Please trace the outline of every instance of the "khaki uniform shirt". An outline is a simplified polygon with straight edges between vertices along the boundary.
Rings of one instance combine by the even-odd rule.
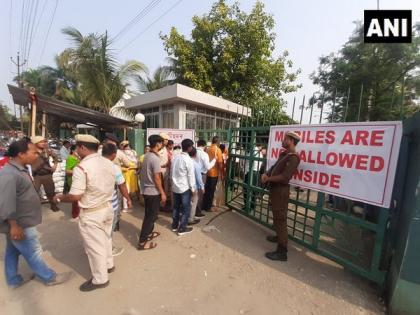
[[[168,152],[166,147],[163,147],[159,152],[159,154],[161,162],[161,166],[167,165],[166,166],[167,167],[163,167],[162,166],[161,171],[163,175],[168,171],[168,160],[169,162]]]
[[[82,195],[79,205],[80,208],[85,208],[89,209],[97,207],[107,202],[111,203],[115,185],[116,172],[112,162],[96,153],[94,153],[85,157],[73,171],[73,176],[71,189],[69,193],[73,195]]]

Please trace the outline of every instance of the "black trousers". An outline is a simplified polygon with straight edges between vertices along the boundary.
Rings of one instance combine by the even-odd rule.
[[[208,175],[206,180],[205,187],[205,192],[203,197],[203,201],[201,210],[208,211],[211,209],[213,202],[215,192],[218,180],[218,177],[209,177]]]
[[[141,243],[145,242],[154,229],[154,224],[157,219],[160,206],[160,202],[161,198],[160,195],[143,195],[144,199],[145,207],[145,213],[141,229],[139,242]]]

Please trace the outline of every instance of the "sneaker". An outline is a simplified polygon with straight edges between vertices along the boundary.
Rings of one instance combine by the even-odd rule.
[[[194,219],[194,221],[190,221],[189,220],[188,225],[194,225],[200,222],[200,219]]]
[[[113,245],[112,252],[112,256],[115,256],[113,257],[121,255],[124,251],[124,249],[120,247],[114,247]]]
[[[19,284],[11,285],[8,287],[11,289],[16,289],[22,286],[28,282],[34,279],[35,278],[35,274],[32,274],[28,277],[22,278],[22,280]]]
[[[64,283],[68,281],[71,277],[73,274],[73,272],[69,271],[71,272],[57,273],[54,279],[50,281],[45,283],[46,286],[52,286]]]
[[[191,233],[193,230],[193,228],[191,227],[186,227],[185,229],[179,230],[177,234],[179,235],[177,236],[180,236]]]
[[[278,261],[287,261],[287,252],[283,251],[275,251],[273,252],[269,252],[265,254],[266,257],[271,260]]]
[[[273,243],[277,243],[278,241],[277,236],[275,235],[270,235],[266,237],[266,240]]]
[[[121,211],[124,213],[131,213],[134,211],[131,209],[125,208]]]
[[[50,207],[53,212],[57,212],[61,210],[60,209],[55,203],[52,203],[50,206]]]
[[[196,214],[195,217],[200,218],[205,216],[205,214],[203,213],[199,213],[201,214]]]
[[[92,278],[84,283],[79,287],[80,291],[85,292],[93,291],[94,290],[107,287],[109,285],[109,281],[103,284],[93,284],[92,282]]]
[[[174,227],[174,225],[171,225],[171,231],[173,232],[177,232],[178,231],[178,227]]]

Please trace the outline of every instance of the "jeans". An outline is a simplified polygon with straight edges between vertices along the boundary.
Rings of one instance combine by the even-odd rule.
[[[147,239],[154,229],[154,224],[157,219],[160,206],[161,196],[159,195],[143,195],[145,204],[145,213],[142,225],[140,234],[139,243],[147,242]]]
[[[190,222],[194,222],[195,218],[196,210],[198,204],[199,198],[199,196],[201,192],[201,190],[199,190],[192,194],[191,203],[191,209],[189,219]]]
[[[202,213],[202,209],[204,193],[200,190],[198,192],[198,199],[195,211],[195,215],[201,215]],[[202,176],[203,183],[206,183],[206,179],[207,175],[205,174],[200,175]]]
[[[202,205],[201,210],[210,211],[211,207],[212,208],[214,196],[218,180],[218,177],[213,177],[207,176],[207,178],[205,184],[205,192],[203,197],[203,201]]]
[[[174,208],[173,211],[173,219],[172,228],[181,231],[186,229],[191,209],[191,201],[192,193],[190,189],[182,193],[173,193]],[[182,214],[180,213],[182,208]]]
[[[54,280],[56,273],[51,269],[47,265],[44,261],[42,255],[43,251],[39,241],[36,227],[24,228],[25,239],[19,241],[11,240],[9,235],[5,236],[7,241],[5,253],[5,272],[7,284],[10,286],[17,286],[22,283],[23,279],[22,277],[18,272],[18,265],[19,255],[23,256],[31,269],[39,279],[46,283]]]

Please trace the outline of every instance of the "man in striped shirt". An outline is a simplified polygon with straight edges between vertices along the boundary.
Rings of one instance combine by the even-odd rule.
[[[118,196],[118,189],[122,195],[127,201],[128,208],[132,208],[132,202],[128,192],[127,186],[125,184],[125,180],[121,171],[121,168],[114,164],[115,171],[116,175],[114,192],[112,198],[112,207],[114,211],[114,217],[112,229],[113,232],[119,217],[120,207]],[[116,158],[117,152],[117,146],[111,143],[107,143],[103,145],[102,152],[102,156],[112,161]],[[113,246],[112,251],[113,256],[117,256],[123,253],[123,248]]]

